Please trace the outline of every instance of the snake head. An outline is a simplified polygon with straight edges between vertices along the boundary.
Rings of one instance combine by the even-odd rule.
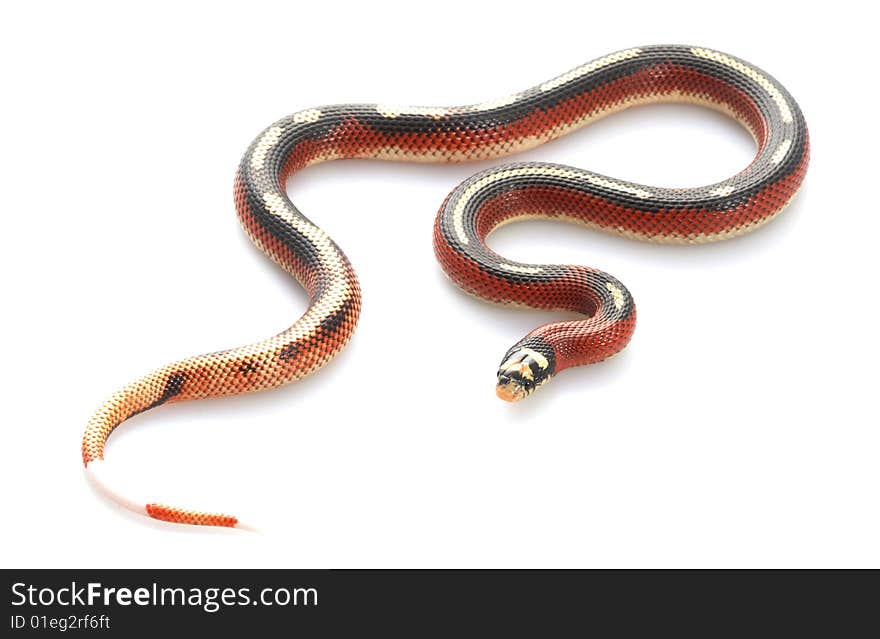
[[[553,372],[551,361],[543,354],[531,348],[523,346],[516,346],[507,353],[497,373],[496,395],[507,402],[515,402],[525,398],[550,379]]]

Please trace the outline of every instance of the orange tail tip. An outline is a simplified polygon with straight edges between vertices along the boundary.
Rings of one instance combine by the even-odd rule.
[[[122,494],[115,487],[114,474],[104,459],[93,459],[86,464],[86,474],[93,486],[106,497],[130,511],[163,521],[180,524],[234,528],[256,532],[256,528],[243,523],[237,518],[230,515],[177,508],[133,498]]]
[[[236,527],[238,523],[237,517],[218,513],[210,513],[183,509],[171,507],[160,504],[147,503],[145,508],[148,516],[167,522],[194,525],[228,527]]]

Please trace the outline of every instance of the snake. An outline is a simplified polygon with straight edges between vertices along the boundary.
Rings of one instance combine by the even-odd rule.
[[[636,308],[630,291],[614,276],[586,266],[518,263],[490,249],[485,241],[492,231],[515,220],[538,218],[564,221],[639,240],[663,243],[696,244],[736,237],[766,224],[789,204],[803,182],[809,161],[809,138],[804,116],[789,92],[769,74],[742,59],[708,48],[683,45],[654,45],[626,49],[595,59],[533,88],[481,103],[454,107],[417,107],[388,104],[346,104],[303,109],[263,129],[244,153],[234,179],[234,203],[241,225],[256,246],[302,285],[311,300],[306,312],[287,330],[256,343],[179,360],[146,374],[113,393],[89,419],[82,441],[82,457],[87,476],[100,491],[126,509],[159,520],[180,524],[252,528],[237,517],[128,496],[118,489],[104,458],[105,444],[113,430],[130,417],[159,406],[187,400],[221,397],[272,388],[304,378],[324,366],[345,346],[354,332],[361,309],[361,289],[354,268],[340,247],[293,204],[285,191],[289,176],[305,167],[326,161],[352,158],[429,163],[489,160],[531,149],[625,108],[649,103],[693,103],[720,111],[741,124],[753,137],[758,151],[748,166],[730,178],[700,188],[651,187],[564,165],[534,162],[504,164],[478,172],[453,189],[442,204],[433,226],[433,251],[444,273],[465,292],[492,303],[575,313],[577,319],[547,323],[530,332],[506,352],[496,373],[496,395],[510,402],[522,400],[565,369],[609,359],[628,344],[636,326]]]

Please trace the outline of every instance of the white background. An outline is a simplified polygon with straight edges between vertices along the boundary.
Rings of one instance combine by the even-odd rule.
[[[2,365],[3,566],[557,567],[640,566],[879,566],[876,244],[878,229],[876,56],[868,18],[841,2],[817,12],[815,3],[457,3],[152,3],[139,9],[128,3],[20,3],[0,15],[2,62],[3,361]],[[629,348],[611,362],[565,372],[532,398],[513,406],[494,398],[494,372],[503,352],[530,329],[559,315],[495,308],[463,295],[445,280],[431,253],[432,220],[443,198],[460,180],[489,164],[425,166],[349,161],[309,168],[291,180],[290,198],[344,247],[365,289],[363,316],[352,344],[325,369],[301,383],[263,394],[160,408],[127,422],[112,435],[106,456],[136,492],[172,504],[230,511],[263,528],[263,534],[175,527],[128,514],[96,495],[81,473],[80,436],[91,413],[116,387],[169,360],[258,340],[291,325],[308,304],[304,293],[249,243],[233,214],[232,177],[240,155],[262,127],[295,110],[329,103],[364,102],[441,105],[478,102],[532,86],[593,58],[627,47],[666,42],[697,44],[739,55],[777,77],[801,103],[812,133],[813,158],[804,189],[784,216],[748,237],[704,247],[653,246],[552,223],[513,224],[491,238],[491,246],[513,260],[588,264],[614,273],[633,291],[640,324]],[[686,105],[632,109],[517,158],[561,162],[652,185],[694,186],[722,179],[745,167],[755,151],[748,133],[718,114]]]

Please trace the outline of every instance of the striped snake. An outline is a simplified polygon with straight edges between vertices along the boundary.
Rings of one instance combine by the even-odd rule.
[[[581,313],[585,318],[540,325],[506,352],[497,374],[496,394],[509,402],[522,399],[564,369],[607,359],[629,342],[637,319],[630,291],[613,276],[589,267],[518,263],[504,258],[488,248],[484,240],[499,225],[529,216],[563,220],[646,241],[691,244],[735,237],[765,224],[786,206],[801,185],[808,165],[808,133],[802,113],[788,92],[768,74],[737,58],[710,49],[685,46],[645,46],[608,54],[533,88],[491,101],[463,107],[408,107],[382,104],[340,105],[306,109],[282,119],[265,129],[247,149],[235,176],[234,197],[239,219],[254,244],[304,286],[312,302],[303,316],[282,333],[250,345],[184,359],[164,366],[123,387],[105,401],[87,424],[81,451],[89,478],[105,493],[130,510],[169,522],[246,528],[235,516],[184,509],[119,495],[103,460],[106,440],[115,427],[132,416],[160,405],[187,400],[234,395],[279,386],[302,378],[321,368],[345,346],[355,329],[361,306],[361,292],[355,272],[339,246],[290,202],[284,189],[288,176],[304,167],[333,159],[360,158],[415,162],[456,162],[491,159],[530,149],[634,104],[689,101],[717,109],[738,120],[754,137],[758,150],[750,166],[727,180],[699,188],[656,188],[619,180],[569,166],[533,162],[501,165],[478,173],[455,188],[442,204],[434,228],[434,251],[445,273],[463,290],[491,302]]]

